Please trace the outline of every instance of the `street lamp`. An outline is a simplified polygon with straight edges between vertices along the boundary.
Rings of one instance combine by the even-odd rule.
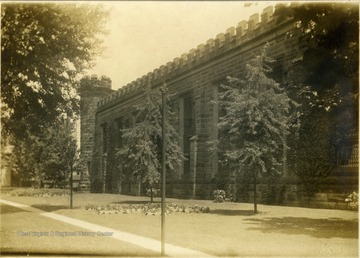
[[[165,82],[164,81],[163,87],[160,89],[162,94],[162,187],[161,208],[161,256],[165,256],[165,208],[166,210],[165,203],[166,180],[166,141],[165,136],[166,138],[166,93],[167,91]]]
[[[71,168],[70,175],[70,209],[74,208],[73,207],[73,172]]]
[[[74,82],[72,75],[76,75],[76,69],[74,65],[68,59],[66,64],[68,69],[66,71],[67,75],[72,86],[76,85],[75,84],[75,80]],[[74,208],[73,207],[73,169],[71,165],[70,174],[70,209]]]

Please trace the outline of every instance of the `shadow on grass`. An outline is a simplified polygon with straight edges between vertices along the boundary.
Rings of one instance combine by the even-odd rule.
[[[253,210],[238,210],[220,209],[213,209],[215,210],[210,210],[210,214],[224,215],[227,216],[248,216],[255,215]]]
[[[264,233],[282,233],[290,235],[306,235],[311,236],[317,238],[345,238],[358,239],[358,219],[350,220],[345,220],[340,218],[320,219],[315,219],[303,217],[283,217],[281,218],[267,218],[263,219],[251,218],[244,220],[251,222],[248,224],[255,224],[258,226],[249,228],[247,229],[252,230],[258,230]]]
[[[126,252],[118,254],[110,254],[98,252],[94,253],[89,253],[85,251],[69,252],[49,252],[43,251],[45,252],[33,251],[22,251],[14,250],[14,248],[1,248],[0,250],[2,255],[20,257],[18,256],[23,256],[48,257],[46,256],[55,257],[144,257],[144,256],[140,254],[138,255],[134,255],[134,254],[130,252],[128,253]],[[146,257],[157,257],[159,256],[155,253],[153,253],[146,254]]]
[[[36,208],[42,210],[46,212],[51,212],[64,209],[69,209],[69,206],[59,205],[54,205],[40,204],[36,204],[31,206],[34,208]]]
[[[29,212],[15,207],[3,204],[1,204],[0,213],[2,215],[8,214],[12,214],[18,212]]]

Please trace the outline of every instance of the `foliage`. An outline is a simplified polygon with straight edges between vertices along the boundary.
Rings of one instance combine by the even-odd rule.
[[[1,93],[2,113],[1,120],[4,132],[13,135],[19,139],[23,139],[28,132],[35,134],[40,132],[49,124],[53,123],[60,114],[65,113],[71,115],[78,108],[77,86],[74,82],[77,74],[90,67],[91,61],[100,51],[100,36],[104,31],[105,13],[100,6],[79,4],[35,3],[2,3],[1,8]]]
[[[232,193],[232,189],[228,188],[228,190],[227,191],[218,189],[214,190],[213,193],[214,201],[215,203],[230,202],[234,201],[234,197]]]
[[[358,194],[355,192],[354,192],[348,196],[345,200],[345,202],[349,205],[351,209],[358,210]]]
[[[79,159],[79,152],[76,141],[75,136],[75,130],[74,123],[67,119],[59,122],[49,129],[47,134],[45,138],[46,144],[42,157],[43,163],[43,171],[45,171],[44,180],[50,180],[59,184],[64,183],[71,173],[75,172],[80,166]]]
[[[336,149],[343,144],[352,133],[358,131],[358,59],[359,41],[358,21],[359,13],[358,6],[353,4],[333,3],[320,4],[308,3],[291,7],[291,14],[295,21],[295,30],[288,33],[289,37],[299,35],[299,44],[305,47],[301,60],[297,60],[290,68],[285,79],[291,95],[302,106],[299,110],[301,125],[297,139],[288,139],[292,148],[289,157],[293,157],[292,168],[298,175],[305,189],[306,194],[309,198],[316,193],[319,180],[329,174],[336,164]]]
[[[317,186],[320,179],[328,176],[335,166],[336,164],[336,159],[334,146],[331,140],[332,128],[329,124],[329,120],[326,116],[322,116],[315,113],[302,119],[302,125],[299,131],[299,139],[294,150],[296,151],[296,157],[295,155],[296,164],[294,168],[297,175],[300,179],[304,187],[306,195],[310,198],[317,192]]]
[[[238,172],[237,189],[235,199],[240,202],[249,202],[250,200],[250,196],[249,192],[251,191],[251,187],[253,182],[254,175],[252,171],[243,170]]]
[[[278,178],[277,176],[273,176],[268,179],[267,187],[264,193],[263,199],[264,199],[265,204],[272,204],[272,205],[276,204],[280,205],[284,204],[285,200],[285,198],[286,186],[283,184],[279,184],[278,182]]]
[[[359,70],[358,66],[359,62],[359,8],[357,4],[328,3],[326,4],[309,4],[301,5],[294,9],[294,18],[297,22],[297,33],[301,34],[300,41],[308,47],[304,54],[302,64],[306,69],[306,74],[303,85],[310,87],[311,91],[316,92],[317,98],[317,106],[328,111],[330,110],[335,115],[343,114],[344,112],[348,113],[349,118],[342,117],[341,124],[337,124],[339,130],[344,134],[352,131],[357,124],[356,120],[358,112],[358,74]],[[311,102],[310,105],[314,105],[315,102]]]
[[[135,205],[131,204],[127,205],[126,204],[120,205],[109,205],[103,206],[91,205],[87,205],[84,209],[91,211],[95,211],[99,214],[134,214],[153,215],[153,216],[161,214],[161,204],[157,203],[151,203],[149,204],[143,204]],[[194,205],[190,205],[178,204],[166,203],[165,210],[167,216],[174,213],[209,213],[211,208],[202,206]]]
[[[42,152],[42,147],[39,142],[40,142],[41,138],[28,133],[22,140],[15,138],[12,143],[14,147],[13,150],[13,156],[14,180],[19,187],[28,186],[32,186],[41,187],[41,180],[42,176],[39,168]]]
[[[156,188],[150,188],[146,190],[146,195],[150,197],[158,197],[160,193],[160,189]]]
[[[68,178],[71,172],[74,172],[79,165],[77,145],[74,133],[75,133],[74,123],[65,118],[64,118],[59,120],[50,127],[44,129],[42,134],[38,136],[28,133],[25,139],[21,140],[17,139],[14,143],[14,147],[13,151],[14,155],[14,165],[16,173],[15,176],[18,180],[21,187],[22,182],[28,182],[40,188],[44,180],[52,182],[56,187],[65,187]]]
[[[222,190],[216,189],[218,190],[214,190],[213,194],[214,198],[214,202],[219,203],[225,202],[226,194],[224,190]]]
[[[227,77],[228,81],[228,85],[221,85],[222,90],[219,94],[219,101],[220,107],[224,109],[225,114],[220,117],[219,127],[220,131],[219,145],[221,161],[237,171],[245,170],[250,172],[254,175],[258,172],[266,173],[269,175],[279,173],[278,169],[282,162],[282,155],[283,148],[286,148],[285,138],[289,131],[291,119],[291,104],[296,105],[287,95],[284,89],[272,79],[266,75],[272,70],[269,65],[272,60],[266,56],[266,47],[245,66],[245,77],[241,79],[237,78]]]
[[[141,104],[135,107],[135,124],[131,127],[122,129],[122,145],[117,150],[117,158],[122,161],[119,166],[121,173],[123,177],[130,178],[135,181],[145,183],[151,188],[160,181],[160,175],[162,155],[161,153],[162,141],[162,118],[161,109],[162,111],[161,95],[160,91],[152,90],[149,87],[144,94],[144,99]],[[180,147],[178,144],[178,134],[172,124],[171,118],[173,117],[172,107],[169,101],[167,101],[166,108],[167,115],[166,128],[166,166],[167,170],[174,170],[184,158]]]
[[[43,189],[25,188],[18,188],[20,189],[15,189],[10,192],[10,195],[13,196],[32,197],[40,197],[59,196],[65,196],[69,195],[68,190],[62,189]]]

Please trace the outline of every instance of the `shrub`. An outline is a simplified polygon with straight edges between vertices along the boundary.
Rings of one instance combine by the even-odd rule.
[[[225,202],[226,198],[226,194],[224,190],[222,190],[216,189],[218,190],[214,190],[213,194],[214,198],[214,202],[219,203]]]
[[[150,188],[146,190],[146,195],[150,197],[159,197],[160,191],[160,189],[154,188]]]
[[[345,200],[346,204],[347,202],[348,204],[351,209],[358,210],[358,194],[355,192],[354,192],[348,196]]]

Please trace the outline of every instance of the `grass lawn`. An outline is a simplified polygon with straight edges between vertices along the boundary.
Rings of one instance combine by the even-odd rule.
[[[50,236],[41,236],[41,234],[51,232],[76,232],[74,231],[88,232],[88,230],[81,229],[59,221],[55,221],[49,218],[45,218],[35,213],[29,212],[7,205],[1,205],[1,238],[0,249],[2,255],[44,255],[51,256],[55,254],[60,255],[89,255],[87,254],[102,256],[156,256],[159,254],[128,243],[124,241],[120,241],[107,237],[103,237],[69,236],[65,237],[60,235]],[[36,236],[33,235],[36,231]]]
[[[258,205],[259,214],[254,215],[252,211],[252,204],[235,203],[214,203],[210,201],[166,199],[168,203],[173,203],[205,206],[210,208],[210,213],[176,213],[166,216],[166,242],[218,256],[256,256],[289,257],[294,256],[343,257],[358,257],[358,213],[353,211],[314,209]],[[98,214],[94,211],[85,210],[85,206],[89,204],[96,205],[119,204],[139,204],[149,202],[149,198],[108,194],[74,194],[74,209],[68,209],[69,203],[69,196],[51,197],[15,197],[3,194],[3,199],[30,205],[37,208],[80,219],[112,228],[160,240],[160,234],[161,219],[159,215],[149,216],[140,213],[128,214]]]

